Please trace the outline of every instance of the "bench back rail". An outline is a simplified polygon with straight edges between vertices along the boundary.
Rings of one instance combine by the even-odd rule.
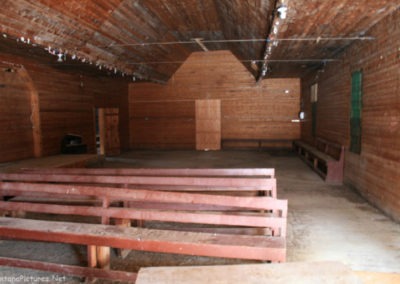
[[[0,217],[0,237],[11,238],[21,240],[29,240],[87,245],[146,251],[204,256],[261,260],[284,261],[285,257],[285,252],[284,239],[279,237],[251,236],[226,235],[220,234],[189,232],[172,231],[127,227],[119,227],[110,225],[47,221]]]
[[[278,262],[284,262],[286,257],[287,209],[287,200],[281,200],[260,194],[245,195],[237,193],[256,192],[270,192],[272,196],[276,196],[276,182],[273,171],[269,176],[247,176],[242,172],[240,178],[235,175],[219,176],[204,172],[205,176],[193,176],[192,171],[185,172],[185,176],[175,176],[175,172],[164,172],[165,176],[156,176],[154,172],[139,172],[144,175],[131,175],[128,171],[116,172],[88,172],[84,174],[71,171],[67,173],[48,170],[41,172],[27,170],[19,173],[0,173],[0,213],[11,216],[15,212],[25,212],[27,218],[34,218],[34,220],[11,217],[0,217],[0,237],[8,239],[54,242],[85,245],[88,247],[88,268],[51,264],[27,260],[0,258],[0,266],[4,260],[9,264],[22,267],[54,271],[69,274],[110,279],[134,280],[136,274],[120,271],[102,272],[106,270],[91,267],[107,268],[110,262],[110,248],[128,249],[168,253],[258,260]],[[133,220],[140,227],[130,227]],[[227,194],[234,190],[234,195]]]
[[[0,191],[3,196],[16,196],[43,197],[43,193],[57,200],[69,199],[68,196],[91,197],[101,201],[101,207],[95,206],[63,204],[48,204],[51,202],[41,203],[39,199],[32,202],[20,202],[17,197],[7,201],[0,201],[0,209],[8,211],[21,211],[41,213],[100,217],[104,220],[110,219],[151,220],[170,222],[203,224],[273,228],[274,234],[286,236],[287,201],[269,197],[259,196],[250,197],[244,196],[211,195],[206,194],[126,189],[118,188],[68,185],[27,183],[17,182],[0,182]],[[147,205],[147,208],[124,208],[114,207],[132,201]],[[179,211],[185,208],[168,210],[168,206],[161,206],[169,203],[187,205],[187,211]],[[201,206],[205,206],[206,210],[200,212]],[[225,212],[229,209],[231,213]],[[192,205],[196,206],[190,209]]]
[[[189,168],[22,168],[21,172],[32,173],[59,174],[80,174],[89,175],[134,176],[190,176],[194,177],[198,176],[211,177],[256,177],[275,178],[275,169],[271,168],[195,168],[197,169]]]
[[[244,177],[186,177],[167,176],[163,177],[157,176],[109,176],[95,175],[73,174],[29,173],[0,173],[0,180],[5,181],[16,181],[44,183],[48,182],[55,183],[79,184],[113,186],[117,186],[133,188],[140,188],[144,189],[148,188],[160,190],[189,191],[229,191],[237,192],[241,191],[266,192],[266,195],[276,197],[276,178]]]

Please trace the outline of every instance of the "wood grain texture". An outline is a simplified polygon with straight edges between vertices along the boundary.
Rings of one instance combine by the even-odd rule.
[[[40,46],[34,53],[38,52],[48,45],[66,50],[90,61],[118,68],[130,74],[134,73],[145,79],[167,81],[191,53],[202,49],[191,39],[201,38],[218,42],[204,42],[209,50],[229,50],[244,62],[248,70],[256,75],[257,68],[251,69],[251,60],[260,60],[265,46],[265,40],[271,27],[270,17],[274,13],[275,1],[271,0],[183,0],[177,1],[155,0],[144,1],[112,0],[71,0],[67,1],[31,0],[3,0],[0,15],[0,29],[14,39],[22,37],[29,38]],[[280,21],[277,38],[292,38],[347,37],[363,35],[374,24],[399,7],[398,1],[388,0],[374,0],[366,5],[366,0],[336,0],[332,1],[320,0],[298,0],[285,2],[288,7],[287,19]],[[322,63],[324,58],[333,58],[353,42],[346,40],[313,40],[311,41],[281,41],[278,48],[274,48],[270,59],[318,59],[310,62],[271,62],[271,76],[278,77],[289,76],[298,77]],[[224,40],[258,39],[258,41],[234,42]],[[170,44],[156,44],[160,42],[167,42]],[[185,40],[185,44],[177,43]]]
[[[221,104],[220,100],[195,100],[196,114],[196,150],[221,150]]]
[[[12,65],[0,63],[0,82],[1,86],[0,101],[0,162],[3,162],[33,157],[34,152],[33,143],[32,124],[30,120],[31,114],[31,93],[28,84],[18,71],[19,67],[14,68]],[[5,70],[11,68],[12,72],[5,72]]]
[[[0,132],[1,137],[11,137],[7,139],[1,139],[2,146],[0,151],[4,151],[4,155],[1,155],[0,161],[10,161],[33,157],[34,153],[31,115],[32,115],[30,91],[34,86],[38,96],[39,116],[41,131],[41,154],[45,156],[59,154],[61,149],[61,140],[68,132],[83,136],[83,143],[87,144],[89,153],[95,153],[94,107],[103,106],[120,107],[120,139],[123,150],[128,147],[128,130],[127,82],[116,80],[90,77],[61,71],[46,65],[38,65],[36,61],[8,54],[0,53],[0,60],[23,65],[30,77],[31,83],[21,79],[16,73],[0,72],[1,83],[7,86],[2,90],[0,112],[0,122],[2,126]]]
[[[363,70],[363,107],[361,116],[362,142],[360,155],[352,153],[347,150],[345,156],[345,183],[355,188],[372,203],[397,220],[400,220],[400,103],[399,96],[400,76],[398,42],[400,35],[399,21],[400,13],[398,10],[370,29],[370,34],[376,37],[376,41],[370,44],[355,44],[343,54],[341,63],[329,64],[317,79],[320,87],[317,116],[317,136],[345,145],[348,150],[350,143],[350,113],[351,73],[357,70]],[[303,81],[303,98],[306,112],[310,118],[309,88],[311,83],[315,81],[314,76]],[[307,119],[302,125],[302,139],[312,141],[311,130],[311,122]]]
[[[299,79],[269,79],[257,84],[252,76],[230,51],[217,51],[205,53],[201,52],[192,54],[166,85],[160,85],[148,83],[131,84],[129,92],[130,124],[130,147],[135,148],[195,148],[195,111],[194,104],[196,100],[213,99],[221,100],[221,138],[297,139],[300,135],[299,125],[291,122],[292,119],[296,118],[299,110],[300,84]]]

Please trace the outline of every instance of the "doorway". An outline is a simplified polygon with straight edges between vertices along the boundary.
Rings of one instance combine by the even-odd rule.
[[[97,154],[101,155],[110,156],[115,156],[120,154],[120,149],[119,126],[119,108],[95,108],[95,116],[96,128],[95,126],[96,134],[96,146]]]

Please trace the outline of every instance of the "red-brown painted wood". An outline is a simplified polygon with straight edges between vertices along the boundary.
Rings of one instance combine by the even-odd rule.
[[[107,225],[55,222],[36,220],[29,220],[0,217],[0,236],[5,237],[23,240],[30,240],[56,242],[102,246],[169,253],[175,253],[192,255],[262,260],[281,261],[285,261],[285,245],[284,238],[259,236],[241,236],[221,235],[205,233],[180,232],[138,228],[125,228]]]
[[[65,168],[61,169],[57,168],[23,168],[22,172],[28,172],[52,174],[75,174],[98,175],[116,175],[160,176],[226,176],[261,176],[274,178],[275,174],[275,169],[271,168]]]
[[[400,222],[400,136],[399,119],[400,115],[399,96],[399,48],[400,28],[399,24],[400,11],[398,10],[374,25],[367,33],[377,39],[367,44],[360,42],[353,44],[338,57],[341,61],[328,64],[322,72],[305,77],[302,82],[302,94],[306,115],[310,117],[310,85],[318,79],[319,94],[317,116],[317,131],[316,136],[344,145],[345,149],[344,174],[344,183],[355,189],[371,203],[396,220]],[[361,151],[360,155],[349,151],[350,139],[351,73],[362,70]],[[312,143],[311,121],[307,119],[302,122],[302,140]]]
[[[295,78],[275,79],[264,80],[258,84],[238,59],[228,51],[214,51],[212,52],[199,52],[191,54],[166,85],[161,85],[146,83],[135,83],[130,85],[129,93],[130,125],[130,144],[132,148],[159,149],[195,149],[196,135],[195,125],[197,120],[195,102],[203,100],[220,100],[221,139],[253,139],[276,140],[292,140],[300,138],[300,127],[298,123],[293,123],[292,119],[298,118],[300,91],[300,80]],[[278,142],[274,147],[282,147],[287,146],[287,142]],[[207,123],[210,128],[213,123]],[[199,127],[205,126],[199,123]]]
[[[43,193],[50,197],[55,197],[59,196],[68,198],[72,196],[82,197],[95,197],[99,199],[102,197],[106,197],[113,201],[135,201],[162,202],[188,204],[198,204],[220,206],[226,206],[239,208],[258,209],[265,209],[267,208],[272,210],[279,209],[281,205],[279,200],[270,197],[258,196],[253,197],[241,196],[213,195],[211,199],[209,194],[172,192],[152,190],[145,190],[127,189],[107,187],[84,186],[74,185],[66,185],[42,183],[16,182],[0,182],[0,192],[2,196],[12,195],[35,196],[36,193]]]
[[[101,279],[126,281],[129,283],[135,283],[137,277],[137,273],[121,271],[100,269],[94,268],[74,266],[62,264],[58,264],[31,260],[19,259],[4,257],[0,257],[0,266],[7,266],[30,269],[52,272],[83,277],[88,278],[97,278]]]
[[[173,211],[169,212],[165,211],[152,210],[141,210],[125,208],[103,208],[88,206],[58,205],[34,203],[22,202],[8,202],[0,201],[0,209],[10,211],[20,211],[55,214],[66,215],[93,216],[98,217],[139,220],[148,220],[170,222],[201,224],[223,225],[236,226],[267,227],[277,228],[286,227],[286,219],[278,217],[269,217],[268,214],[249,213],[248,215],[243,215],[232,213],[193,213]]]
[[[115,184],[120,184],[141,187],[150,186],[154,189],[201,191],[265,191],[270,192],[272,197],[276,197],[276,180],[271,178],[262,178],[240,177],[236,178],[228,177],[173,177],[169,176],[165,177],[139,176],[108,176],[86,175],[45,174],[43,173],[38,174],[18,173],[0,173],[0,179],[4,181],[13,181],[50,182],[60,183],[83,184],[102,184],[106,185]]]

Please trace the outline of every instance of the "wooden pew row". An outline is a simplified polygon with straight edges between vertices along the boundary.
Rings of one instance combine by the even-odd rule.
[[[79,222],[61,222],[52,220],[29,220],[14,218],[0,218],[0,237],[24,240],[58,242],[87,245],[89,254],[89,267],[109,267],[109,247],[117,248],[206,256],[264,260],[276,262],[285,262],[286,244],[285,246],[287,209],[287,201],[261,196],[232,196],[191,193],[128,189],[120,188],[42,183],[14,182],[0,182],[0,191],[2,196],[51,196],[58,200],[69,196],[95,198],[102,201],[100,206],[75,205],[51,203],[23,202],[10,200],[0,202],[0,211],[24,211],[44,214],[43,219],[47,214],[89,216],[101,219],[102,224],[90,224]],[[238,235],[210,233],[201,231],[195,232],[182,232],[177,225],[166,230],[108,225],[112,224],[128,224],[124,221],[137,219],[164,222],[199,224],[247,228],[251,227],[269,229],[264,231],[269,235]],[[213,206],[213,211],[179,211],[172,209],[151,208],[153,202],[165,204],[182,204],[188,206]],[[128,201],[146,204],[147,209],[123,208],[117,206]],[[88,270],[83,271],[76,268],[64,272],[75,274],[79,271],[89,277],[95,273]],[[25,259],[21,265],[37,267],[41,265]],[[63,265],[52,264],[58,273]],[[234,211],[225,212],[227,207]],[[118,271],[113,277],[117,278]]]
[[[275,169],[271,168],[194,168],[120,168],[22,168],[20,172],[31,173],[58,174],[71,174],[100,175],[121,176],[119,175],[128,176],[190,176],[194,177],[198,176],[211,177],[249,177],[247,176],[258,177],[275,178]]]
[[[222,177],[188,176],[133,176],[101,175],[71,174],[30,172],[32,173],[0,173],[0,180],[5,181],[15,181],[45,183],[74,184],[81,184],[103,186],[116,186],[128,188],[145,189],[147,188],[160,190],[189,191],[214,192],[221,192],[221,191],[237,193],[244,192],[262,193],[275,198],[277,197],[276,182],[276,178],[254,177],[232,177],[226,176]]]

